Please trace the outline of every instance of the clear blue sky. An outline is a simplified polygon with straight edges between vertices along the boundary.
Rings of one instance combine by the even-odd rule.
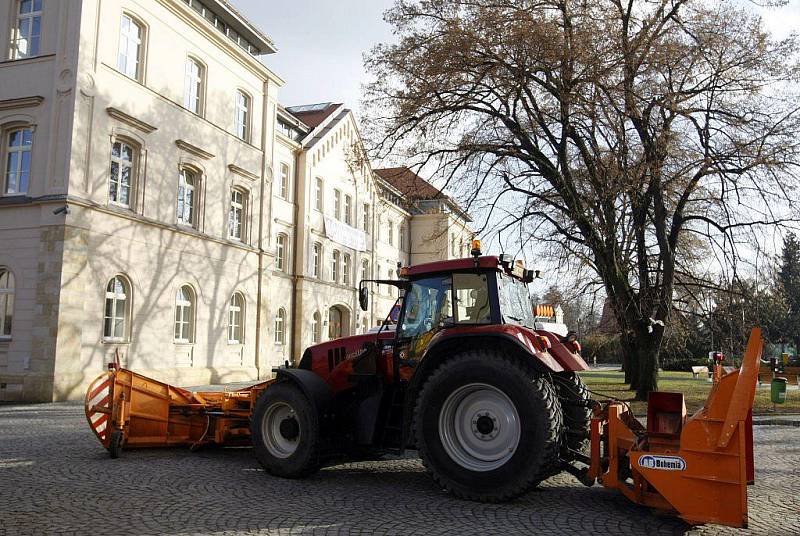
[[[286,85],[279,93],[280,102],[286,106],[328,101],[342,102],[357,111],[361,94],[361,84],[367,80],[363,67],[362,54],[376,44],[392,39],[390,27],[383,22],[382,13],[393,4],[393,0],[294,0],[290,2],[273,0],[230,0],[247,18],[273,39],[278,49],[276,54],[266,56],[262,59],[274,72],[286,80]]]

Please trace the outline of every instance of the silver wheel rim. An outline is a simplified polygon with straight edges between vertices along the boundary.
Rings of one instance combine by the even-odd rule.
[[[504,465],[514,454],[518,446],[521,433],[520,419],[516,407],[507,395],[494,386],[481,383],[474,383],[460,387],[448,396],[443,405],[439,417],[439,432],[443,447],[450,458],[460,466],[472,471],[483,472],[494,470]]]
[[[275,402],[267,408],[262,419],[262,432],[263,442],[270,454],[278,458],[287,458],[293,454],[297,449],[302,433],[298,423],[298,433],[296,437],[292,439],[287,439],[280,430],[282,421],[289,419],[297,420],[295,413],[292,407],[283,402]]]

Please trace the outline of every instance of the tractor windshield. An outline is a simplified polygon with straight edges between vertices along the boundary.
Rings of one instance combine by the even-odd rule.
[[[517,324],[532,328],[534,327],[534,319],[530,297],[528,291],[527,285],[521,281],[515,278],[502,273],[498,273],[499,298],[501,314],[504,322]]]

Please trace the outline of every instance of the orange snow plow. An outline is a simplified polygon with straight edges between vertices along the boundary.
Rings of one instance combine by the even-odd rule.
[[[715,372],[714,385],[703,408],[687,419],[682,394],[652,392],[648,402],[647,427],[643,426],[622,403],[610,403],[595,411],[591,424],[591,463],[584,483],[591,484],[596,479],[605,487],[617,489],[635,503],[676,514],[691,524],[715,523],[737,527],[747,527],[747,485],[754,482],[754,465],[752,423],[752,409],[762,348],[761,331],[756,327],[751,334],[741,368],[723,376],[720,367]]]
[[[195,448],[210,444],[233,446],[250,444],[250,414],[255,401],[270,382],[259,383],[239,391],[225,392],[193,392],[157,381],[119,367],[111,363],[108,372],[100,376],[90,385],[85,398],[85,414],[92,430],[112,457],[118,457],[123,446],[134,448],[141,447],[185,446]]]

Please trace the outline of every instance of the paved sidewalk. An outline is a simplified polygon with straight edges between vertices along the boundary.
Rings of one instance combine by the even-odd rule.
[[[85,534],[315,534],[626,534],[788,534],[795,533],[800,525],[800,430],[793,426],[755,426],[757,482],[750,490],[750,531],[739,531],[711,526],[692,529],[680,521],[631,504],[622,496],[597,486],[588,489],[566,474],[555,477],[521,499],[508,504],[490,505],[458,500],[438,489],[415,458],[356,463],[327,468],[310,479],[290,481],[264,475],[249,449],[208,449],[192,453],[184,449],[126,451],[119,460],[111,460],[88,429],[79,403],[62,403],[24,406],[0,406],[0,535]]]

